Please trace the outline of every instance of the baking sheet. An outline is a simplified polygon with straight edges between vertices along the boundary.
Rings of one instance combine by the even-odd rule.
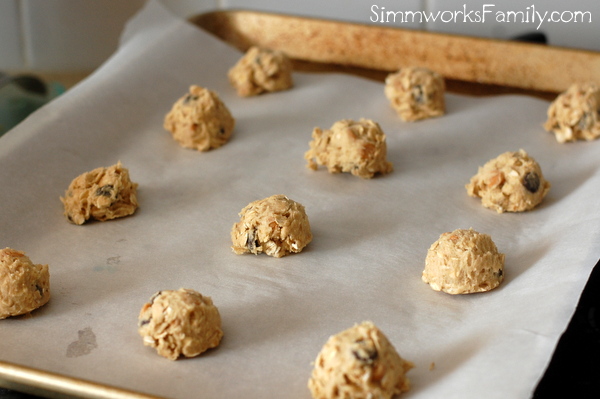
[[[293,90],[251,98],[239,98],[227,82],[226,72],[242,54],[166,11],[157,1],[151,1],[127,26],[119,51],[89,78],[0,138],[0,245],[25,251],[35,263],[50,264],[52,301],[29,316],[0,320],[0,360],[153,395],[177,398],[310,398],[307,384],[312,362],[328,337],[361,321],[370,319],[385,333],[401,355],[417,365],[408,373],[413,388],[404,397],[491,398],[518,398],[530,396],[572,314],[591,269],[600,256],[600,216],[597,209],[600,180],[599,142],[559,144],[542,127],[548,102],[523,96],[479,98],[447,94],[448,115],[412,124],[402,122],[386,102],[382,84],[347,75],[295,73]],[[220,346],[196,358],[171,362],[143,345],[137,331],[137,312],[155,291],[189,287],[211,297],[221,312],[225,336]],[[432,291],[420,278],[427,249],[444,231],[470,227],[491,235],[506,259],[506,279],[500,288],[485,294],[454,296]],[[363,117],[377,120],[387,135],[388,158],[394,165],[394,173],[371,180],[307,169],[303,158],[313,127],[329,128],[338,119]],[[302,253],[278,259],[251,255],[239,256],[231,253],[229,232],[240,210],[251,201],[280,193],[305,205],[315,239]],[[538,210],[521,214],[497,214],[466,195],[465,185],[481,164],[501,153],[525,148],[540,164],[553,189]],[[75,227],[64,218],[59,198],[75,176],[100,166],[109,166],[121,160],[139,186],[140,208],[133,217]],[[162,127],[163,116],[192,83],[217,91],[238,122],[231,142],[206,154],[181,148]]]

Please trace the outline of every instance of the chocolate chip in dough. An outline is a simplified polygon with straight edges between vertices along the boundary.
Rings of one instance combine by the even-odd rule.
[[[528,191],[532,193],[536,193],[538,190],[540,186],[540,179],[538,174],[534,172],[530,172],[525,175],[523,179],[523,185]]]

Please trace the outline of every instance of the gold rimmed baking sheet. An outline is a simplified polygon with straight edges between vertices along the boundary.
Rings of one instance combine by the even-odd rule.
[[[18,384],[59,392],[57,379],[65,377],[69,394],[96,395],[76,387],[82,381],[129,392],[175,398],[309,398],[307,384],[313,360],[329,336],[369,318],[384,331],[401,355],[417,365],[410,373],[412,398],[447,397],[483,397],[491,391],[508,398],[530,396],[576,304],[577,299],[600,252],[596,201],[599,173],[597,142],[560,145],[542,127],[549,102],[528,96],[473,97],[448,93],[446,116],[413,124],[401,122],[388,104],[381,81],[334,73],[295,73],[293,90],[250,98],[238,98],[225,73],[242,55],[237,49],[168,13],[158,1],[152,1],[128,24],[118,51],[97,71],[0,139],[0,237],[4,245],[25,251],[33,262],[50,264],[52,299],[30,316],[0,320],[0,361],[27,369],[19,380],[9,369],[1,373],[0,385]],[[190,287],[211,297],[221,313],[225,335],[219,347],[195,358],[171,362],[143,345],[136,328],[139,309],[157,290]],[[490,235],[507,258],[506,279],[501,287],[487,294],[456,297],[435,292],[420,280],[426,250],[442,232],[470,227]],[[251,201],[282,192],[306,207],[315,239],[302,253],[280,259],[263,256],[235,256],[230,249],[229,233],[239,211]],[[376,120],[387,135],[388,158],[394,165],[394,173],[370,180],[306,169],[304,157],[313,127],[329,128],[338,119],[363,117]],[[527,214],[497,214],[466,195],[464,185],[483,163],[502,152],[526,148],[541,165],[553,188],[541,208]],[[140,209],[132,217],[74,227],[64,218],[59,198],[78,174],[121,161],[139,187]],[[181,148],[162,127],[164,115],[192,83],[215,89],[238,121],[231,142],[207,154]]]
[[[119,399],[161,399],[158,397],[139,393],[79,379],[69,377],[5,362],[0,362],[0,385],[5,388],[37,396],[53,398],[86,398]]]
[[[564,91],[572,82],[600,81],[600,54],[596,52],[512,41],[507,41],[378,26],[241,10],[237,11],[217,11],[192,18],[192,22],[238,48],[244,50],[253,45],[284,51],[294,59],[316,63],[360,68],[387,73],[409,66],[423,66],[439,72],[447,79],[534,91],[555,93]]]

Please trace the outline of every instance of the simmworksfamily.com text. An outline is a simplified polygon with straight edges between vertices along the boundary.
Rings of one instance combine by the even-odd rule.
[[[453,10],[421,11],[390,10],[378,5],[371,5],[370,21],[381,23],[426,23],[431,22],[454,23],[485,23],[489,21],[500,23],[512,23],[535,24],[538,31],[545,22],[554,23],[592,23],[592,15],[590,11],[551,11],[538,9],[535,5],[528,6],[524,10],[512,11],[497,10],[495,4],[484,4],[477,8],[469,8],[464,3],[462,9]]]

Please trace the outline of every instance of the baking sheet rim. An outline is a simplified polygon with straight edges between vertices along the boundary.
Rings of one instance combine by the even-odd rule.
[[[155,396],[80,379],[40,370],[34,368],[23,366],[8,362],[0,361],[0,386],[5,388],[35,395],[42,395],[52,397],[77,397],[98,398],[121,399],[159,399],[159,396]]]
[[[103,384],[38,369],[0,360],[0,387],[36,395],[42,395],[50,397],[76,397],[118,399],[161,399],[163,397],[146,394],[136,391],[111,386],[107,384]],[[200,14],[192,17],[192,21],[205,14]],[[199,29],[203,29],[203,26],[195,25]],[[233,10],[236,11],[251,11],[249,10]],[[218,39],[227,42],[221,38]]]

